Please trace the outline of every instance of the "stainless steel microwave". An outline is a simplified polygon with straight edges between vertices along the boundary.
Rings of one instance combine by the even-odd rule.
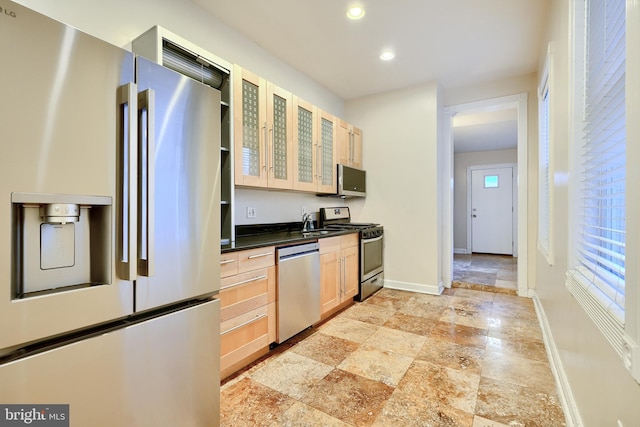
[[[345,197],[366,197],[366,171],[354,168],[344,165],[338,164],[337,172],[338,196]]]

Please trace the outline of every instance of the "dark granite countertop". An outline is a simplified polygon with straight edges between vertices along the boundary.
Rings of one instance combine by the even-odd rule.
[[[316,240],[320,238],[330,237],[344,235],[353,233],[358,231],[350,230],[321,230],[315,229],[306,233],[301,232],[302,227],[302,223],[283,223],[281,224],[266,224],[246,226],[238,226],[236,229],[236,238],[235,242],[221,246],[221,252],[223,253],[269,246],[283,246]]]

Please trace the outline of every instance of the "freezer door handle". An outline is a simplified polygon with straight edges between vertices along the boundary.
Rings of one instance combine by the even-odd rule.
[[[137,157],[137,85],[133,83],[128,83],[118,88],[118,113],[117,186],[116,220],[117,246],[117,258],[116,269],[119,278],[126,280],[136,280],[136,244],[137,229],[136,225],[137,215],[137,204],[130,201],[136,201],[137,183],[136,173]]]
[[[155,184],[155,164],[154,160],[155,146],[155,91],[150,89],[138,93],[139,149],[138,176],[139,178],[138,195],[139,223],[138,238],[138,275],[150,277],[154,275],[154,237],[155,223],[154,206]]]

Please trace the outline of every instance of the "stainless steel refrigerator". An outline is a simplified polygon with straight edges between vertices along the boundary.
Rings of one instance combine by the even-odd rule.
[[[220,92],[7,0],[0,0],[0,299],[0,405],[68,404],[70,426],[216,426],[219,418],[219,234]]]

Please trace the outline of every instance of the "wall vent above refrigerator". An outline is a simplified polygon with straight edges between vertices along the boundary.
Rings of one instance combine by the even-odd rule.
[[[222,68],[203,57],[187,50],[163,38],[162,47],[163,53],[162,57],[164,66],[173,70],[217,89],[221,89],[229,75],[229,71]]]

